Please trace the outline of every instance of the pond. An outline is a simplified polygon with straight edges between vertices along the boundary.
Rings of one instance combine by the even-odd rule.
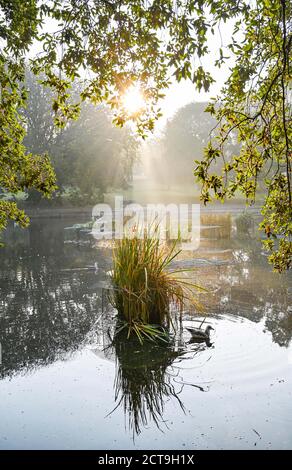
[[[66,229],[76,223],[86,222],[86,217],[33,219],[29,228],[23,231],[11,226],[5,233],[5,246],[0,252],[0,339],[2,354],[0,369],[0,449],[287,449],[292,447],[292,306],[291,272],[281,275],[272,272],[258,238],[254,214],[247,229],[238,222],[238,215],[221,212],[202,213],[201,241],[199,249],[193,252],[183,252],[176,264],[194,267],[197,282],[208,289],[207,294],[200,294],[200,301],[205,307],[206,321],[214,327],[209,344],[192,342],[186,326],[198,326],[199,316],[185,311],[182,326],[169,346],[111,343],[114,312],[107,303],[102,287],[111,264],[109,254],[103,246],[95,247],[86,231],[82,234]]]

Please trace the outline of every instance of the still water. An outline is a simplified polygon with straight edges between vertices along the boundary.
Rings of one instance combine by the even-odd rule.
[[[208,315],[206,321],[214,327],[210,345],[192,343],[185,326],[198,326],[199,316],[187,311],[181,327],[169,347],[115,343],[111,342],[115,312],[108,306],[101,289],[110,266],[110,257],[105,246],[95,246],[88,234],[68,229],[71,225],[87,221],[81,217],[70,219],[33,219],[30,228],[24,231],[11,226],[5,233],[5,246],[0,252],[0,341],[2,349],[2,363],[0,367],[0,449],[132,449],[292,449],[292,292],[291,273],[280,275],[273,273],[261,248],[254,215],[247,226],[238,223],[238,214],[210,213],[201,215],[201,242],[198,251],[182,253],[176,265],[194,267],[196,282],[208,288],[208,293],[200,295],[200,301]]]

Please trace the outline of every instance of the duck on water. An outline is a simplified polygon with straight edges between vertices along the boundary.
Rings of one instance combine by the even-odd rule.
[[[201,340],[206,340],[210,338],[210,331],[215,329],[212,326],[208,325],[205,330],[203,330],[200,328],[191,328],[187,327],[186,329],[191,333],[192,337],[192,338],[203,339]]]

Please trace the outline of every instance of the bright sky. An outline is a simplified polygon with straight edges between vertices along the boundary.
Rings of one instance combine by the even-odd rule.
[[[156,124],[155,129],[155,134],[160,132],[164,126],[167,119],[171,117],[179,108],[191,102],[208,101],[210,98],[218,95],[228,75],[228,70],[230,63],[219,69],[212,65],[218,57],[218,48],[228,44],[230,42],[233,28],[233,22],[229,21],[221,25],[220,30],[216,31],[214,35],[209,34],[209,47],[210,53],[199,62],[204,68],[210,72],[212,76],[216,81],[211,87],[208,93],[203,92],[205,91],[198,92],[193,84],[189,80],[178,83],[174,80],[174,82],[166,92],[166,96],[161,101],[160,105],[163,115]],[[56,22],[48,19],[45,24],[45,28],[47,32],[53,32],[56,27]],[[41,45],[36,42],[31,49],[29,56],[32,56],[41,51]]]
[[[215,81],[211,86],[208,93],[204,92],[205,91],[198,92],[190,80],[178,83],[176,82],[167,90],[166,95],[161,104],[162,111],[164,115],[157,124],[157,130],[163,127],[167,118],[171,117],[179,108],[191,102],[207,101],[212,97],[219,95],[221,89],[224,85],[229,73],[229,69],[233,62],[232,58],[227,61],[220,69],[214,65],[213,65],[219,56],[218,48],[228,44],[231,42],[234,21],[230,21],[221,25],[220,30],[216,31],[214,35],[209,35],[209,54],[200,61],[205,70],[209,71]]]
[[[160,105],[164,116],[158,120],[157,126],[157,130],[161,129],[164,125],[166,120],[172,116],[178,109],[191,102],[207,102],[210,98],[218,95],[227,77],[227,72],[226,68],[221,70],[216,69],[214,72],[214,77],[217,81],[210,88],[209,92],[207,93],[203,91],[199,92],[196,89],[194,84],[189,81],[185,81],[178,83],[173,83],[166,93],[165,98],[161,101]]]

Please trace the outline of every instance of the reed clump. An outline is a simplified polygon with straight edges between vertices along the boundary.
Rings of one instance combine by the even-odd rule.
[[[181,313],[186,302],[197,302],[193,295],[194,289],[202,289],[185,276],[185,272],[190,269],[171,269],[171,262],[177,257],[181,250],[177,250],[175,242],[169,247],[158,238],[157,229],[153,232],[146,230],[142,237],[137,235],[116,240],[113,249],[113,268],[112,275],[113,289],[112,303],[117,310],[120,321],[121,329],[128,328],[128,338],[132,332],[136,334],[141,343],[144,339],[166,339],[166,333],[172,321],[171,308]]]

